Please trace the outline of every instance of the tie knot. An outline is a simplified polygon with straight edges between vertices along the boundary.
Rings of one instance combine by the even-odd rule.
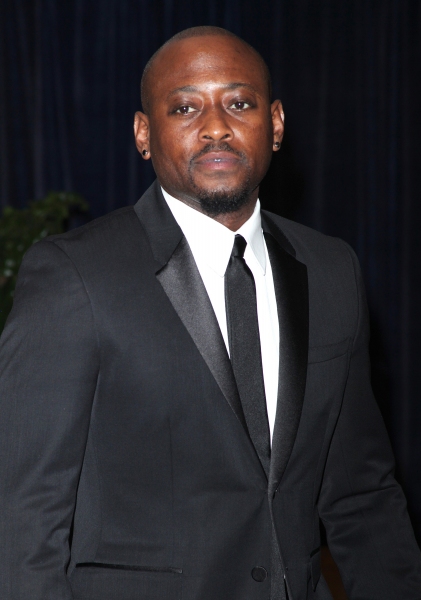
[[[235,237],[234,243],[231,256],[236,257],[243,258],[247,244],[246,240],[240,235],[238,233]]]

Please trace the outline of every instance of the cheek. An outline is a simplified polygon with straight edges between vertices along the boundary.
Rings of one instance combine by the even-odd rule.
[[[251,145],[250,158],[250,162],[257,181],[258,180],[260,182],[268,171],[271,161],[273,152],[272,151],[272,137],[267,135],[267,132],[256,127]]]
[[[270,151],[272,150],[273,136],[273,129],[271,124],[265,125],[256,126],[254,134],[260,148],[262,150],[268,149]]]
[[[172,186],[184,184],[187,180],[188,162],[188,158],[184,151],[185,149],[174,143],[170,138],[166,141],[161,138],[157,140],[153,143],[151,137],[151,157],[155,172],[157,176],[162,182]]]
[[[259,121],[253,124],[239,132],[239,137],[241,137],[243,143],[248,149],[248,153],[254,158],[272,147],[272,130],[265,124]]]
[[[151,129],[150,142],[152,159],[159,157],[157,162],[162,163],[168,169],[174,172],[183,169],[188,161],[188,141],[185,135],[174,129],[164,125]]]
[[[257,124],[253,129],[253,134],[256,140],[258,139],[261,144],[267,144],[271,146],[273,134],[273,129],[271,123],[265,124]]]

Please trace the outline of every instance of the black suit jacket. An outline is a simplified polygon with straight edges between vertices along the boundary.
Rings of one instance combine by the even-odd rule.
[[[356,257],[344,243],[263,211],[262,221],[274,277],[280,328],[279,394],[270,470],[266,473],[249,437],[230,364],[217,321],[188,246],[156,183],[135,206],[121,209],[84,227],[36,244],[27,254],[20,273],[13,310],[2,337],[0,357],[0,599],[5,600],[268,600],[270,591],[272,521],[275,528],[290,598],[296,600],[330,597],[320,577],[320,518],[326,528],[329,544],[351,599],[414,600],[421,598],[421,560],[407,516],[404,497],[393,476],[393,460],[385,430],[370,388],[366,306]],[[270,572],[264,581],[255,581],[250,572],[257,565]]]

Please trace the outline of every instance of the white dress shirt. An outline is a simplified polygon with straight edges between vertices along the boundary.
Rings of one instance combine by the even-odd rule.
[[[215,220],[177,200],[162,189],[165,200],[188,242],[214,311],[228,352],[229,348],[225,306],[224,277],[232,250],[236,233],[241,234],[247,242],[244,258],[253,275],[255,281],[264,383],[271,440],[272,438],[276,412],[278,387],[279,355],[279,330],[277,308],[272,271],[261,225],[260,204],[258,199],[254,212],[248,220],[237,232],[232,231]]]

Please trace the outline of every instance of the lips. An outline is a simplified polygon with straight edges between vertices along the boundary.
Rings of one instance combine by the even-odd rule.
[[[237,166],[240,161],[239,157],[232,152],[220,151],[211,151],[203,155],[199,158],[194,161],[196,165],[203,168],[207,170],[222,170],[231,169]]]

